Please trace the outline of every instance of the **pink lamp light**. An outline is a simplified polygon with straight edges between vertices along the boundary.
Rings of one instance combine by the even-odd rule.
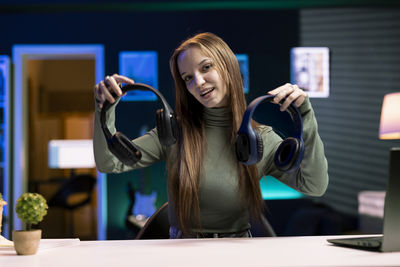
[[[400,139],[400,92],[386,94],[383,101],[381,115],[380,123],[379,138],[382,139]]]

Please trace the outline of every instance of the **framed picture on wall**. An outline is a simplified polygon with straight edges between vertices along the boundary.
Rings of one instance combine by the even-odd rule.
[[[128,77],[132,79],[138,83],[143,83],[151,86],[158,89],[158,55],[156,51],[121,51],[119,54],[119,70],[120,74]],[[121,98],[121,101],[156,101],[157,99],[156,95],[149,91],[138,91],[129,91],[125,96]]]
[[[249,93],[249,59],[247,54],[237,54],[235,55],[238,61],[243,81],[244,87],[244,92],[245,94]]]
[[[305,91],[306,91],[309,97],[329,97],[329,48],[325,47],[295,47],[291,49],[291,83],[296,84]]]

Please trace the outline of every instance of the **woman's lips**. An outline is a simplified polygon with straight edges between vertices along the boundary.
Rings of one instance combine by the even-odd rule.
[[[202,97],[203,97],[207,98],[210,94],[213,90],[214,92],[214,87],[209,89],[208,89],[204,91],[199,95]]]

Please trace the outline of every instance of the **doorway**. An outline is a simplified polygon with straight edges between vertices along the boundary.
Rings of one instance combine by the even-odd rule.
[[[14,45],[13,50],[13,61],[15,65],[14,82],[15,87],[14,104],[14,157],[13,204],[23,192],[39,192],[48,200],[60,185],[48,181],[54,181],[61,177],[69,177],[70,169],[50,169],[48,165],[48,144],[51,139],[92,139],[94,106],[93,97],[93,85],[104,77],[104,50],[102,45]],[[76,173],[89,173],[97,178],[97,188],[90,204],[71,214],[68,211],[52,208],[41,225],[44,237],[68,237],[69,221],[74,223],[75,234],[83,239],[105,239],[104,223],[101,219],[104,215],[102,187],[105,177],[93,169],[77,169]],[[13,224],[13,229],[21,229],[21,223],[14,213]]]

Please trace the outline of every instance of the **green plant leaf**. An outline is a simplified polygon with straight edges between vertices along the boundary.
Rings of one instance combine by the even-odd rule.
[[[18,218],[25,222],[28,225],[33,224],[37,224],[43,220],[43,218],[47,213],[48,206],[44,197],[37,193],[23,193],[17,200],[16,207],[16,211]]]

